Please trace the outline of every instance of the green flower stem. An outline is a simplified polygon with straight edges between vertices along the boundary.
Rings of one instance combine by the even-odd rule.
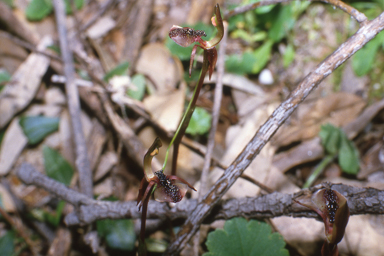
[[[167,163],[167,162],[170,149],[173,144],[174,146],[173,158],[172,171],[172,175],[176,175],[176,164],[178,153],[179,144],[180,144],[182,136],[184,135],[195,108],[198,96],[203,85],[206,74],[207,73],[209,64],[206,56],[206,52],[204,49],[204,56],[202,69],[199,77],[198,84],[195,88],[194,93],[190,102],[189,103],[185,113],[167,149],[165,158],[163,166],[164,171]]]
[[[337,155],[327,155],[316,167],[309,177],[308,178],[303,187],[304,188],[309,188],[313,183],[319,176],[328,165],[335,160],[336,156]]]

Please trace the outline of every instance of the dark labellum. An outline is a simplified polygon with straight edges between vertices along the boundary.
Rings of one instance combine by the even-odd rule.
[[[334,223],[335,222],[335,218],[336,212],[339,207],[337,201],[337,196],[332,190],[328,189],[324,192],[324,197],[326,201],[326,205],[329,215],[329,221],[330,223]]]
[[[195,30],[191,28],[187,27],[181,27],[175,26],[173,27],[172,27],[169,33],[169,37],[181,46],[186,47],[193,43],[194,42],[198,41],[202,36],[206,37],[206,33],[202,30]]]
[[[162,170],[159,171],[154,173],[158,177],[160,185],[162,186],[161,188],[164,193],[169,197],[171,198],[174,203],[181,201],[182,197],[180,191],[180,190],[176,185],[172,184],[172,183],[163,172]]]

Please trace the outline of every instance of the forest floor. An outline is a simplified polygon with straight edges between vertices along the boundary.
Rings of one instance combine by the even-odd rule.
[[[207,29],[208,39],[215,32],[210,22],[216,1],[167,1],[163,0],[117,1],[88,1],[82,8],[66,18],[70,48],[74,51],[76,76],[81,102],[81,122],[88,151],[89,164],[92,171],[92,194],[98,198],[121,201],[136,201],[143,176],[142,158],[157,136],[161,138],[163,146],[156,158],[161,164],[164,160],[166,151],[196,84],[202,60],[201,52],[197,51],[191,79],[188,75],[191,48],[179,49],[167,36],[173,24]],[[16,173],[22,163],[30,163],[36,169],[78,191],[80,175],[76,170],[77,153],[72,126],[73,120],[65,90],[63,62],[58,51],[59,39],[54,12],[50,12],[39,21],[27,20],[28,1],[14,1],[12,10],[1,0],[0,37],[0,204],[11,220],[0,217],[0,255],[91,255],[91,249],[98,249],[97,255],[135,255],[136,240],[140,229],[140,218],[121,222],[69,227],[62,220],[76,208],[41,188],[21,182]],[[215,71],[210,81],[207,77],[197,102],[196,113],[181,146],[178,161],[178,175],[200,190],[208,191],[241,152],[259,128],[305,76],[358,30],[359,24],[346,13],[325,3],[297,1],[257,12],[253,10],[230,17],[225,54],[225,69],[222,79],[224,88],[212,155],[213,160],[204,189],[200,182],[208,141],[214,96],[218,75]],[[363,53],[350,58],[317,86],[292,114],[243,173],[262,184],[272,192],[296,193],[311,179],[310,186],[328,182],[384,190],[384,37],[382,32],[376,41],[362,49]],[[282,216],[264,220],[277,232],[281,234],[291,255],[318,255],[324,239],[324,224],[314,218]],[[343,240],[339,245],[340,255],[384,255],[384,216],[368,215],[351,215]],[[163,219],[160,223],[148,221],[149,250],[159,254],[164,251],[174,235],[171,226],[183,225],[180,221],[172,223]],[[342,160],[340,151],[332,155],[324,149],[325,142],[320,140],[327,123],[344,130],[350,154]],[[239,178],[222,199],[253,197],[268,193],[249,180]],[[201,254],[207,250],[205,243],[209,232],[224,226],[224,219],[200,226],[200,241],[191,241],[181,255]],[[374,0],[364,5],[354,1],[348,1],[372,19],[384,11],[384,4]],[[84,236],[92,228],[100,233],[92,239],[95,244],[84,246]],[[224,14],[236,1],[221,1],[221,9]],[[198,193],[189,190],[186,200],[198,198]],[[332,158],[323,168],[319,167],[328,156]],[[113,235],[125,237],[115,241]],[[312,174],[317,167],[318,176]]]

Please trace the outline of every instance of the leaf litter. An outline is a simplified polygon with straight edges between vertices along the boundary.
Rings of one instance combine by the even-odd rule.
[[[126,74],[131,78],[136,74],[144,75],[146,88],[143,101],[115,107],[114,111],[120,114],[123,109],[128,112],[124,122],[134,129],[144,147],[148,148],[156,136],[160,136],[165,145],[169,142],[169,134],[175,131],[185,107],[185,98],[194,87],[184,82],[185,71],[188,67],[165,47],[164,38],[171,25],[196,20],[208,23],[212,10],[188,3],[184,6],[179,0],[169,5],[156,0],[152,9],[145,5],[140,7],[134,3],[116,4],[103,19],[108,20],[108,24],[95,23],[88,35],[94,42],[90,44],[81,44],[76,47],[78,53],[87,53],[87,59],[98,71],[102,67],[108,71],[127,59],[130,64]],[[381,125],[383,104],[369,96],[370,76],[366,76],[350,89],[346,85],[352,79],[345,75],[341,76],[341,91],[337,91],[337,74],[331,74],[297,110],[295,114],[286,122],[244,173],[278,192],[291,193],[297,191],[305,180],[304,168],[312,168],[314,163],[324,156],[318,136],[321,124],[329,123],[345,129],[349,138],[355,140],[363,160],[357,177],[327,177],[326,171],[315,183],[326,180],[359,186],[370,186],[383,188],[383,149],[382,140],[384,133]],[[56,211],[55,197],[38,188],[21,184],[13,173],[23,160],[33,163],[36,169],[45,173],[42,150],[44,144],[52,147],[74,167],[75,156],[69,119],[65,104],[62,84],[50,84],[48,77],[58,68],[48,69],[49,58],[36,52],[27,54],[23,47],[9,47],[9,41],[0,36],[0,44],[8,47],[1,47],[0,68],[5,68],[12,76],[10,82],[0,93],[0,127],[5,131],[0,150],[0,175],[10,184],[10,190],[1,184],[0,193],[5,211],[12,213],[16,211],[25,214],[17,205],[20,199],[26,206]],[[341,20],[322,5],[314,4],[297,21],[288,40],[296,37],[298,41],[294,44],[296,51],[292,64],[284,70],[278,60],[278,54],[273,52],[266,67],[272,72],[275,82],[271,85],[258,85],[256,76],[224,75],[225,100],[231,102],[229,111],[237,116],[237,123],[231,124],[222,115],[217,136],[225,139],[215,145],[213,155],[225,166],[229,165],[281,101],[303,76],[338,45],[335,24]],[[82,119],[87,139],[94,176],[94,193],[101,197],[111,197],[122,201],[137,194],[141,172],[128,157],[121,145],[118,135],[100,120],[91,108],[84,108]],[[380,255],[384,253],[381,244],[384,234],[380,232],[383,222],[372,226],[375,216],[352,216],[345,237],[339,246],[340,252],[358,255]],[[314,255],[318,242],[323,240],[322,224],[314,219],[302,218],[280,217],[271,220],[275,228],[298,255]],[[59,131],[47,137],[37,147],[29,146],[18,119],[31,111],[46,116],[60,117]],[[48,256],[64,250],[63,255],[77,251],[74,238],[77,234],[71,231],[61,222],[59,228],[55,229],[43,221],[44,227],[57,232],[50,240],[43,237],[46,232],[30,227],[29,232],[40,234],[39,238]],[[180,150],[179,169],[180,177],[194,181],[193,185],[199,190],[199,176],[203,161],[199,155],[183,145]],[[240,178],[226,194],[224,198],[255,197],[261,193],[259,187]],[[55,26],[51,16],[39,24],[23,21],[25,27],[38,26],[31,33],[46,46],[42,35],[47,33],[54,37]],[[90,3],[77,13],[83,22],[97,14],[97,4]],[[216,167],[209,174],[209,187],[222,175],[223,171]],[[244,42],[231,38],[228,42],[228,51],[240,45],[245,52]],[[347,133],[354,121],[365,118],[364,127]],[[214,87],[207,83],[202,92],[211,102]],[[132,105],[137,105],[150,117],[150,121],[131,110]],[[107,255],[113,255],[105,243],[99,243],[99,249]],[[135,11],[147,14],[141,17],[130,15],[122,17],[127,9],[131,14]],[[21,19],[22,6],[16,6],[12,14]],[[202,145],[208,141],[205,136],[191,136]],[[76,171],[69,185],[75,189],[78,178]],[[377,106],[374,115],[364,112],[370,106]],[[77,24],[72,15],[68,16],[68,24]],[[169,241],[170,237],[166,232],[162,232],[162,240]],[[153,12],[154,20],[141,20]],[[164,160],[164,152],[159,152],[158,160]],[[38,100],[37,93],[49,95]],[[131,33],[135,24],[140,33]],[[66,206],[64,214],[72,210]],[[58,241],[65,241],[61,248]],[[341,36],[345,36],[347,32],[341,31]],[[135,231],[130,227],[131,237]],[[2,234],[7,229],[1,226]],[[124,90],[123,97],[129,98]],[[93,52],[90,45],[96,48]]]

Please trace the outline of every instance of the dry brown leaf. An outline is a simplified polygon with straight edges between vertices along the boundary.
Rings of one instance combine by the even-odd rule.
[[[39,88],[41,83],[41,80],[49,65],[50,59],[44,55],[36,53],[31,53],[28,57],[12,76],[8,86],[0,93],[0,128],[2,128],[9,123],[13,116],[26,107],[31,102]],[[42,51],[48,46],[53,44],[51,37],[44,37],[41,41],[37,48],[38,50]]]
[[[50,247],[47,255],[50,256],[69,256],[70,248],[71,250],[72,238],[71,233],[68,229],[64,228],[59,228],[57,232],[56,231],[56,236],[52,243]]]
[[[0,31],[0,65],[1,67],[5,67],[7,71],[11,74],[15,72],[22,62],[22,61],[26,59],[28,55],[27,51],[23,48],[18,46],[12,41],[7,38],[8,34],[4,32]]]
[[[156,86],[157,90],[159,94],[165,93],[173,90],[182,77],[182,65],[179,59],[173,57],[168,49],[161,43],[151,43],[143,47],[136,65],[136,72],[146,75]]]
[[[183,81],[180,86],[180,89],[169,92],[157,93],[148,97],[144,99],[144,104],[146,109],[151,115],[154,120],[162,127],[169,132],[173,132],[176,130],[181,118],[184,108],[185,90],[186,86]]]
[[[338,127],[345,125],[355,119],[364,107],[366,103],[359,97],[353,94],[338,92],[320,99],[313,103],[302,104],[298,109],[297,115],[283,125],[276,134],[272,140],[273,145],[279,147],[291,144],[291,143],[303,140],[308,140],[318,135],[322,124],[330,123]]]
[[[384,245],[383,247],[384,236],[375,231],[373,226],[370,223],[370,215],[358,215],[356,216],[351,216],[347,225],[344,238],[343,239],[338,246],[340,254],[354,255],[359,256],[384,255]]]
[[[12,197],[6,188],[1,184],[0,185],[0,191],[1,203],[3,204],[0,206],[4,208],[6,212],[14,212],[16,209],[15,204],[12,198]]]
[[[100,157],[100,161],[95,172],[93,180],[96,181],[98,180],[107,174],[118,162],[118,157],[116,153],[112,151],[108,151]]]

